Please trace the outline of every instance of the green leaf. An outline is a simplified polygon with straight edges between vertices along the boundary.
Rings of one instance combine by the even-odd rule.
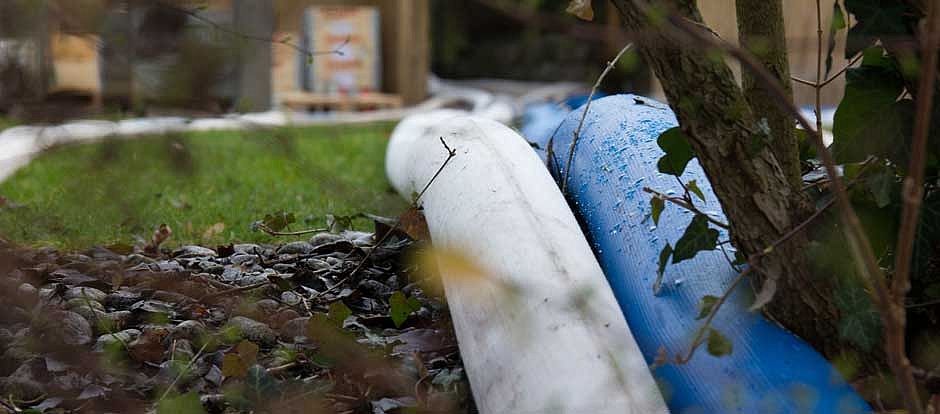
[[[697,184],[697,180],[693,180],[686,184],[686,186],[689,191],[696,195],[699,199],[703,201],[703,202],[706,201],[705,198],[704,194]]]
[[[874,48],[865,53],[861,67],[848,70],[846,74],[847,83],[844,96],[838,107],[834,116],[833,133],[833,154],[839,163],[859,162],[871,155],[891,160],[901,165],[906,165],[909,152],[914,112],[913,102],[909,99],[897,100],[904,89],[904,83],[893,62],[884,58],[882,49]]]
[[[895,175],[889,170],[882,169],[870,177],[866,183],[866,188],[873,198],[878,208],[883,208],[891,204],[893,191],[896,184]]]
[[[350,308],[341,301],[337,301],[330,304],[328,312],[329,317],[328,317],[331,322],[338,327],[342,327],[344,322],[348,317],[352,315]]]
[[[717,246],[717,241],[720,233],[717,230],[709,228],[707,217],[702,214],[697,214],[689,224],[681,238],[677,241],[672,258],[672,263],[678,263],[694,257],[698,252],[703,251],[714,250]]]
[[[700,320],[708,316],[720,298],[712,295],[705,295],[701,300],[698,305],[699,313],[695,320]]]
[[[658,225],[658,223],[660,216],[663,211],[665,206],[665,202],[661,198],[654,196],[650,201],[652,212],[651,210],[651,215],[655,225]]]
[[[879,343],[881,336],[881,322],[879,314],[874,308],[868,295],[864,288],[855,283],[839,287],[834,294],[835,304],[839,308],[841,317],[838,324],[839,335],[843,338],[865,350],[870,349]]]
[[[665,154],[658,162],[658,170],[662,173],[678,176],[682,175],[687,165],[694,157],[694,153],[687,138],[683,133],[679,127],[674,127],[662,133],[656,141]]]
[[[673,249],[671,244],[667,243],[665,247],[661,251],[659,257],[657,277],[654,283],[653,288],[654,293],[658,292],[660,288],[665,269],[667,265],[669,257],[673,254]]]
[[[204,414],[205,411],[200,400],[200,396],[194,392],[189,393],[176,396],[168,396],[159,401],[156,410],[157,414]]]
[[[394,293],[393,293],[389,299],[390,311],[390,316],[395,326],[400,328],[402,325],[413,312],[420,310],[421,306],[419,302],[414,298],[406,298],[405,294],[399,291]]]
[[[709,331],[707,343],[707,350],[710,355],[717,357],[728,355],[732,353],[733,345],[727,338],[718,331],[713,328],[709,328]]]

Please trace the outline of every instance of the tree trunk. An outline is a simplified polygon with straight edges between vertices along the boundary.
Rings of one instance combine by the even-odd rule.
[[[762,64],[777,78],[788,93],[792,92],[782,5],[782,0],[737,0],[736,4],[739,39],[743,47],[753,53]],[[792,187],[797,188],[802,183],[798,146],[794,129],[794,120],[779,105],[775,105],[772,98],[749,71],[742,71],[743,94],[759,121],[766,119],[771,135],[770,147]]]
[[[613,0],[628,31],[640,34],[638,41],[639,50],[661,82],[670,105],[674,111],[718,197],[731,226],[733,244],[746,254],[761,252],[805,219],[806,197],[784,171],[770,145],[754,145],[768,139],[744,93],[735,82],[731,71],[723,61],[713,59],[708,49],[675,36],[664,26],[657,26],[633,0]],[[830,297],[836,283],[832,278],[816,277],[810,273],[804,251],[807,241],[806,235],[797,235],[765,257],[759,265],[760,283],[777,283],[776,295],[766,309],[780,322],[830,357],[837,355],[846,345],[840,344],[837,326],[839,312]],[[669,0],[658,3],[701,25],[702,20],[694,0]]]

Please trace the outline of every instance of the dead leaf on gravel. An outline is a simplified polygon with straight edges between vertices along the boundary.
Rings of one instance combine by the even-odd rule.
[[[583,20],[590,21],[594,21],[594,13],[591,0],[571,0],[566,10],[566,12],[570,13],[574,15]]]

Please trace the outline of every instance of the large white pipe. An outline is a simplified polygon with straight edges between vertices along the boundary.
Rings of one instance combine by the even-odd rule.
[[[456,251],[473,262],[472,267],[450,260],[438,260],[463,359],[478,407],[482,413],[666,413],[667,409],[598,263],[560,191],[528,143],[514,131],[498,122],[477,117],[460,117],[439,121],[454,114],[437,113],[402,123],[394,132],[387,152],[388,178],[406,199],[423,189],[448,156],[438,137],[442,137],[457,153],[421,198],[434,248]],[[426,126],[437,117],[436,127]]]

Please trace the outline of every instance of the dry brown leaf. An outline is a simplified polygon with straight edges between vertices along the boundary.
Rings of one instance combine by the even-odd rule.
[[[400,228],[411,237],[416,240],[423,240],[430,241],[430,236],[426,220],[422,212],[413,206],[399,216]]]
[[[566,12],[570,13],[574,15],[583,20],[590,21],[594,21],[594,13],[591,0],[571,0],[566,10]]]
[[[205,240],[209,240],[221,234],[225,229],[225,225],[223,222],[219,222],[212,225],[207,228],[201,237]]]

